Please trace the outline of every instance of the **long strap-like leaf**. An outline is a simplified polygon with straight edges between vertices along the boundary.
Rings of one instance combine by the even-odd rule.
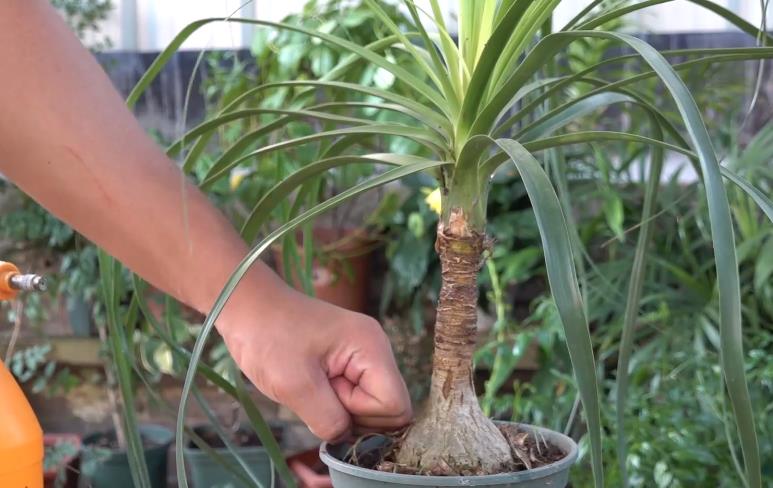
[[[244,161],[284,149],[322,140],[333,140],[340,137],[353,135],[378,137],[386,135],[410,139],[434,151],[439,157],[442,153],[442,142],[438,140],[435,134],[425,129],[394,124],[373,124],[365,126],[358,126],[322,132],[283,141],[262,147],[236,159],[230,160],[224,157],[219,158],[209,170],[201,186],[206,187],[225,175],[229,170]]]
[[[121,265],[104,251],[99,249],[98,258],[103,302],[105,306],[108,335],[108,344],[110,348],[110,358],[115,368],[115,373],[118,384],[122,407],[120,411],[126,443],[127,455],[133,484],[140,488],[151,488],[151,484],[135,410],[132,370],[129,360],[129,351],[125,341],[127,324],[122,322],[120,316]]]
[[[599,392],[592,343],[575,269],[571,239],[559,199],[547,175],[537,160],[518,142],[508,139],[497,139],[496,143],[509,157],[517,168],[525,187],[535,213],[542,243],[550,289],[560,316],[575,376],[585,412],[591,444],[591,458],[596,486],[603,487],[603,473]]]
[[[618,357],[616,404],[617,428],[617,453],[623,488],[627,488],[629,482],[627,474],[627,442],[625,426],[625,409],[629,376],[629,364],[633,343],[634,329],[638,316],[645,275],[645,269],[647,258],[647,250],[652,234],[651,218],[655,210],[657,190],[659,186],[664,156],[664,149],[655,145],[652,149],[649,177],[646,188],[640,228],[630,277]],[[655,124],[654,129],[655,140],[661,140],[663,135],[660,127]]]
[[[760,34],[766,35],[769,43],[773,43],[773,37],[769,34],[761,33],[758,28],[733,12],[711,0],[686,0],[713,12],[726,20],[744,32],[756,38]],[[606,12],[588,21],[577,26],[576,30],[591,30],[613,20],[620,18],[630,13],[657,5],[671,2],[675,0],[646,0]]]
[[[708,133],[700,112],[689,90],[665,59],[657,50],[642,40],[626,34],[595,31],[579,31],[553,34],[543,39],[522,64],[523,71],[516,76],[530,76],[539,65],[547,52],[551,55],[574,39],[593,37],[614,40],[626,44],[640,55],[658,75],[675,101],[699,160],[707,197],[719,287],[720,303],[720,335],[722,342],[721,357],[722,369],[740,437],[748,481],[752,488],[761,488],[761,470],[758,446],[750,397],[745,377],[742,337],[740,282],[735,247],[735,241],[728,199],[722,179],[721,170]],[[496,107],[489,107],[480,118],[485,127],[489,125],[498,112]],[[500,106],[509,99],[509,94],[502,94],[497,102]],[[541,56],[539,62],[534,56]]]
[[[350,41],[336,36],[298,26],[253,19],[237,18],[209,18],[193,22],[184,28],[157,57],[145,73],[127,98],[127,105],[133,106],[147,87],[159,73],[173,55],[192,34],[205,25],[215,22],[230,22],[257,25],[298,32],[321,40],[344,49],[390,72],[428,100],[436,107],[442,111],[446,110],[447,106],[441,94],[423,80],[411,73],[406,69],[388,60],[384,56]]]
[[[183,437],[185,417],[188,401],[198,365],[201,360],[206,342],[214,327],[215,322],[222,311],[226,303],[240,281],[257,259],[274,243],[306,222],[321,214],[366,191],[415,173],[442,166],[444,162],[428,161],[430,162],[396,168],[353,187],[330,199],[308,210],[284,224],[270,234],[249,252],[231,275],[211,309],[198,335],[191,354],[191,359],[184,382],[179,407],[176,428],[176,450],[175,454],[178,480],[183,488],[188,486],[183,457]]]
[[[361,156],[335,156],[318,160],[301,168],[276,184],[262,195],[245,221],[241,231],[243,238],[248,242],[252,242],[260,229],[266,222],[271,212],[275,209],[277,205],[295,191],[300,185],[305,183],[310,179],[333,168],[351,164],[382,164],[404,166],[428,161],[422,158],[411,156],[395,154],[368,154]]]

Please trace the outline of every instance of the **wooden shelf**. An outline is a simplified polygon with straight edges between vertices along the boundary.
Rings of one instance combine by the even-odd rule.
[[[100,353],[101,347],[100,339],[89,337],[59,336],[44,338],[20,337],[16,346],[16,350],[38,345],[50,344],[52,348],[49,354],[49,358],[60,364],[73,366],[94,367],[102,365],[102,358]],[[0,344],[6,345],[10,338],[10,333],[4,333],[0,335]]]

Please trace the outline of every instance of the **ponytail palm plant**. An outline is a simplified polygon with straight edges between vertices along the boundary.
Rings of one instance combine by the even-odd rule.
[[[178,415],[177,466],[180,483],[187,486],[182,460],[182,437],[185,410],[206,341],[223,306],[245,272],[271,245],[326,211],[361,193],[419,172],[433,176],[440,188],[442,213],[437,230],[436,250],[442,266],[442,283],[437,308],[432,384],[427,407],[409,430],[397,454],[397,462],[424,473],[456,475],[487,474],[510,470],[513,462],[506,439],[480,409],[472,383],[472,358],[476,335],[477,276],[490,244],[486,237],[487,194],[495,173],[505,164],[515,168],[526,189],[538,223],[552,296],[560,316],[586,420],[595,485],[603,487],[602,436],[597,370],[576,267],[577,245],[562,184],[554,185],[541,158],[563,146],[624,140],[648,148],[647,182],[636,256],[632,266],[617,375],[620,468],[625,469],[624,417],[629,359],[646,264],[648,240],[665,151],[686,155],[700,172],[708,204],[720,296],[722,372],[736,420],[748,487],[762,486],[760,462],[744,368],[738,267],[725,182],[739,186],[773,219],[773,205],[767,196],[721,166],[698,107],[678,71],[699,65],[773,57],[773,47],[658,51],[635,36],[603,30],[604,25],[629,13],[671,0],[651,0],[630,5],[594,0],[563,28],[553,31],[550,19],[561,0],[459,0],[457,38],[444,20],[442,1],[430,0],[428,12],[408,0],[402,2],[414,25],[402,31],[376,0],[364,1],[389,34],[365,47],[315,29],[258,20],[234,18],[203,19],[185,28],[156,60],[128,98],[131,107],[189,35],[211,22],[228,21],[293,31],[328,45],[344,54],[337,66],[320,78],[274,82],[251,88],[169,147],[168,154],[181,159],[187,171],[195,167],[218,128],[247,119],[258,120],[257,128],[245,134],[210,164],[200,182],[204,189],[227,177],[234,168],[258,164],[267,156],[300,147],[314,147],[315,156],[257,200],[241,231],[250,243],[263,236],[234,273],[210,313],[192,351]],[[645,113],[649,125],[628,132],[600,130],[571,131],[574,122],[613,105]],[[574,72],[558,59],[572,42],[598,38],[621,45],[628,52]],[[350,165],[373,166],[374,176],[321,203],[307,204],[321,174]],[[407,95],[346,79],[347,72],[364,63],[389,74]],[[678,109],[679,121],[664,116],[651,94],[637,90],[636,81],[657,79]],[[707,8],[767,44],[768,38],[749,23],[708,0],[690,0],[699,7]],[[641,74],[629,79],[606,79],[604,68],[633,59],[642,60]],[[255,106],[254,97],[279,90],[292,93],[291,101],[282,109]],[[298,123],[316,128],[310,134],[264,145],[266,138]],[[287,200],[293,202],[288,221],[275,229],[264,229],[274,209]],[[382,147],[412,147],[416,150],[384,152]],[[394,53],[410,57],[410,64],[395,62]],[[687,59],[673,66],[668,60],[671,55]],[[396,140],[412,141],[411,145],[387,144]]]

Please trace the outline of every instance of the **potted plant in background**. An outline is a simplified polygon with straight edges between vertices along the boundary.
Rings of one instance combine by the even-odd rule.
[[[370,311],[370,269],[374,251],[382,245],[382,225],[396,209],[400,196],[386,189],[380,198],[357,198],[273,247],[272,255],[276,269],[295,287],[342,307],[362,312]],[[306,36],[298,32],[261,29],[256,32],[249,59],[218,53],[206,54],[208,73],[202,84],[209,115],[214,116],[238,99],[268,111],[281,110],[292,103],[292,92],[285,90],[258,92],[251,90],[255,85],[280,82],[290,79],[312,79],[322,76],[340,63],[345,53],[320,42],[309,42]],[[242,226],[245,239],[253,242],[263,230],[248,224],[255,202],[274,185],[299,168],[315,149],[299,147],[256,159],[255,164],[243,165],[231,172],[228,179],[214,182],[209,189],[236,224]],[[309,119],[307,124],[290,124],[273,131],[265,131],[261,124],[267,117],[257,113],[229,127],[220,127],[216,133],[216,151],[206,150],[198,160],[193,154],[187,158],[189,170],[203,177],[212,160],[234,157],[243,152],[288,139],[305,136],[335,125],[334,121]],[[304,5],[302,13],[290,15],[281,22],[311,29],[321,29],[334,35],[344,36],[356,43],[366,45],[378,40],[384,29],[372,11],[361,2],[323,1],[311,0]],[[363,166],[341,166],[318,176],[294,202],[284,202],[272,212],[272,227],[279,225],[301,205],[311,205],[329,198],[371,174],[371,169]],[[394,76],[377,66],[360,64],[349,69],[340,79],[408,93],[406,89],[394,85]],[[399,26],[408,26],[408,18],[395,6],[387,4],[383,7]],[[411,148],[411,141],[397,140],[389,142],[396,147]],[[373,112],[374,120],[390,120],[393,114]],[[410,58],[394,52],[399,62],[411,62]],[[331,92],[329,102],[335,104],[338,96]]]
[[[81,445],[81,436],[70,434],[44,434],[44,487],[49,488],[59,487],[68,488],[73,488],[77,487],[77,474],[79,467],[75,462],[80,453]]]
[[[571,229],[561,185],[557,192],[533,152],[545,151],[550,164],[560,146],[612,140],[635,142],[650,147],[651,155],[637,251],[629,288],[618,377],[618,391],[626,391],[632,325],[638,309],[650,227],[664,150],[679,152],[695,161],[704,179],[720,294],[720,330],[721,364],[743,449],[746,481],[750,486],[761,487],[760,462],[743,368],[738,271],[724,178],[737,185],[771,216],[773,205],[764,194],[719,164],[700,112],[676,71],[686,65],[771,57],[770,47],[694,51],[702,57],[672,67],[653,47],[634,37],[598,29],[607,22],[649,5],[600,8],[594,1],[563,29],[553,33],[549,21],[558,0],[460,2],[460,43],[451,40],[438,2],[432,1],[431,21],[439,33],[437,42],[425,31],[419,9],[409,0],[404,5],[416,23],[411,32],[403,33],[375,1],[366,2],[390,32],[374,45],[362,46],[319,30],[248,19],[228,19],[300,32],[351,54],[320,80],[287,81],[254,87],[255,92],[279,88],[291,91],[298,106],[276,117],[271,130],[306,119],[332,119],[330,107],[319,107],[319,97],[332,90],[352,96],[340,109],[350,113],[347,120],[337,120],[337,128],[295,138],[215,161],[204,173],[202,183],[205,187],[225,177],[240,163],[310,143],[324,146],[320,156],[276,185],[263,197],[276,204],[331,167],[362,163],[397,166],[312,207],[289,214],[288,222],[267,235],[250,253],[228,283],[206,321],[192,353],[178,416],[178,476],[183,479],[181,444],[186,406],[205,342],[225,301],[251,263],[274,243],[324,212],[370,189],[424,170],[435,176],[441,189],[442,210],[436,243],[443,272],[435,335],[435,355],[429,406],[403,437],[389,440],[393,445],[363,466],[371,440],[352,446],[323,446],[323,458],[331,466],[335,486],[430,485],[527,486],[540,480],[562,487],[576,455],[576,445],[561,434],[527,426],[499,428],[483,415],[471,386],[471,358],[474,345],[478,270],[489,246],[485,238],[486,202],[491,177],[505,161],[514,164],[523,183],[538,223],[552,295],[565,334],[584,410],[596,486],[603,486],[599,394],[592,345],[576,275]],[[637,78],[613,81],[595,77],[604,65],[634,58],[644,61],[638,79],[657,78],[662,82],[681,115],[678,124],[666,118],[652,105],[649,95],[633,88]],[[566,71],[551,59],[572,41],[587,38],[610,39],[634,52],[599,63],[579,72]],[[648,115],[648,137],[637,127],[627,131],[564,131],[575,120],[613,104],[625,104]],[[369,62],[395,75],[396,82],[414,91],[412,99],[362,84],[337,82],[337,76],[359,61]],[[422,146],[422,154],[370,153],[361,140],[407,138]],[[233,121],[244,97],[235,100],[223,113],[189,132],[184,140],[198,145],[218,127]],[[212,19],[187,28],[155,62],[128,100],[131,106],[186,36]],[[402,114],[397,120],[374,124],[362,103]],[[408,71],[388,58],[392,48],[412,55],[420,71]],[[698,5],[707,6],[749,33],[757,29],[710,2],[694,0]],[[259,229],[267,220],[273,204],[253,212],[245,225]],[[577,83],[594,85],[595,89],[579,95],[564,90]],[[551,444],[558,452],[541,467],[534,466]],[[184,144],[176,142],[169,150],[174,155]],[[329,153],[329,147],[351,150]]]
[[[245,484],[223,464],[228,462],[233,466],[237,466],[239,457],[249,468],[254,477],[265,486],[271,486],[275,476],[274,466],[266,450],[261,444],[260,439],[249,429],[242,426],[238,422],[225,430],[232,446],[229,450],[217,430],[209,426],[204,425],[192,428],[194,432],[216,453],[220,456],[220,460],[213,459],[212,451],[201,449],[194,443],[190,443],[186,448],[185,454],[187,463],[190,468],[193,486],[198,487],[223,486],[228,485],[239,486]],[[272,429],[272,435],[282,444],[282,426],[277,426]]]
[[[120,487],[131,488],[136,486],[133,480],[132,473],[133,467],[127,453],[126,441],[117,436],[117,429],[107,432],[94,434],[84,437],[80,468],[81,472],[81,485],[96,488]],[[169,429],[159,426],[143,425],[139,427],[143,456],[152,488],[162,488],[167,486],[167,461],[168,449],[173,439],[173,435]]]
[[[127,288],[128,273],[124,272],[104,254],[100,252],[101,296],[105,311],[105,323],[98,324],[99,335],[109,347],[105,363],[106,386],[112,410],[113,430],[84,436],[81,463],[81,482],[83,486],[100,487],[125,487],[146,486],[150,488],[161,488],[166,486],[168,450],[174,435],[169,429],[155,425],[138,425],[135,407],[135,392],[138,367],[130,345],[139,318],[137,299]]]

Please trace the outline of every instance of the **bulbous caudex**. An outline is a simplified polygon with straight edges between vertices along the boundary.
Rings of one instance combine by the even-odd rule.
[[[406,434],[396,454],[396,464],[417,468],[421,474],[442,475],[482,475],[511,471],[513,460],[509,445],[500,431],[482,412],[475,393],[472,378],[472,359],[476,338],[478,286],[477,277],[484,258],[486,243],[485,235],[470,228],[463,210],[452,210],[449,216],[438,227],[436,250],[440,258],[442,271],[442,282],[437,309],[434,343],[433,370],[431,388],[426,407]]]

